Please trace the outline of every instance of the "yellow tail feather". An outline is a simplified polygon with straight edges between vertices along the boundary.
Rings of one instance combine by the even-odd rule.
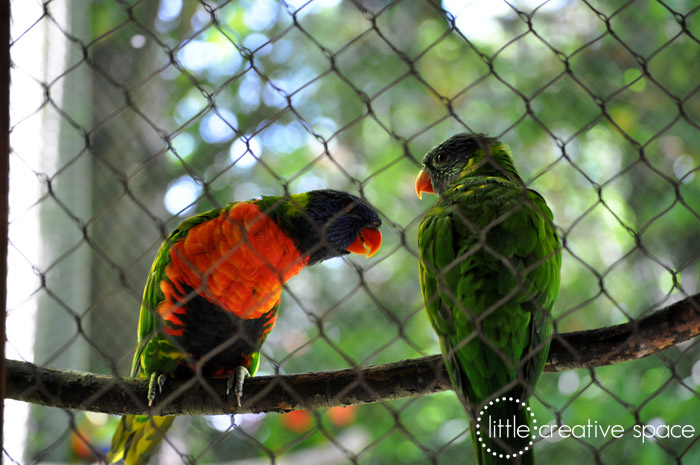
[[[107,459],[108,463],[114,463],[122,459],[126,460],[124,465],[146,465],[156,448],[165,436],[175,418],[174,416],[140,416],[123,416],[113,436]]]

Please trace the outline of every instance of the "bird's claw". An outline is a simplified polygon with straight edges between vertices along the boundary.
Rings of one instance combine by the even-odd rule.
[[[243,390],[243,385],[246,377],[251,376],[249,371],[243,366],[238,366],[229,376],[227,382],[227,387],[226,394],[229,395],[232,388],[236,397],[238,407],[241,407],[241,403],[240,400],[242,396]]]
[[[150,377],[149,383],[148,394],[148,406],[151,407],[156,397],[156,388],[158,393],[162,393],[163,387],[167,378],[165,374],[152,373]]]

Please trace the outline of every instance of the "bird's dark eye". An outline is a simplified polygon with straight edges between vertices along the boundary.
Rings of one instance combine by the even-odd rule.
[[[446,162],[448,157],[446,152],[441,152],[436,156],[435,161],[435,163],[439,165],[440,165]]]

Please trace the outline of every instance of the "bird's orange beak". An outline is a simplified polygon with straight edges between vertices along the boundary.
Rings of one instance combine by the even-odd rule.
[[[347,251],[358,254],[365,255],[369,258],[379,250],[382,242],[382,236],[379,230],[367,227],[359,233],[357,238],[347,247]]]
[[[426,170],[422,169],[419,173],[417,177],[415,185],[416,191],[417,196],[422,200],[422,192],[430,193],[434,193],[434,192],[430,176]]]

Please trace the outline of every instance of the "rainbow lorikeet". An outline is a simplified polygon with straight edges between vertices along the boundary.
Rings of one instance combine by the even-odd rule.
[[[132,365],[132,377],[150,378],[148,405],[154,400],[157,387],[168,377],[188,377],[198,372],[204,376],[229,378],[229,387],[234,384],[239,406],[244,378],[255,374],[259,364],[261,346],[275,324],[284,283],[306,266],[352,252],[372,256],[381,244],[380,219],[375,210],[363,200],[348,193],[331,190],[320,190],[280,197],[264,196],[260,199],[232,203],[185,220],[164,241],[153,264],[145,287],[138,328],[138,343]],[[144,416],[123,416],[112,439],[108,460],[110,464],[123,458],[127,465],[145,465],[173,421],[173,416]]]
[[[452,384],[471,419],[474,445],[478,464],[534,463],[531,439],[536,430],[531,426],[526,403],[545,364],[553,329],[551,312],[558,295],[560,283],[561,245],[552,221],[553,215],[541,195],[525,187],[514,166],[509,149],[500,141],[482,134],[457,134],[430,150],[423,159],[423,167],[416,180],[416,193],[436,193],[440,197],[422,220],[418,233],[420,255],[419,270],[422,291],[429,319],[439,339],[444,362]]]

